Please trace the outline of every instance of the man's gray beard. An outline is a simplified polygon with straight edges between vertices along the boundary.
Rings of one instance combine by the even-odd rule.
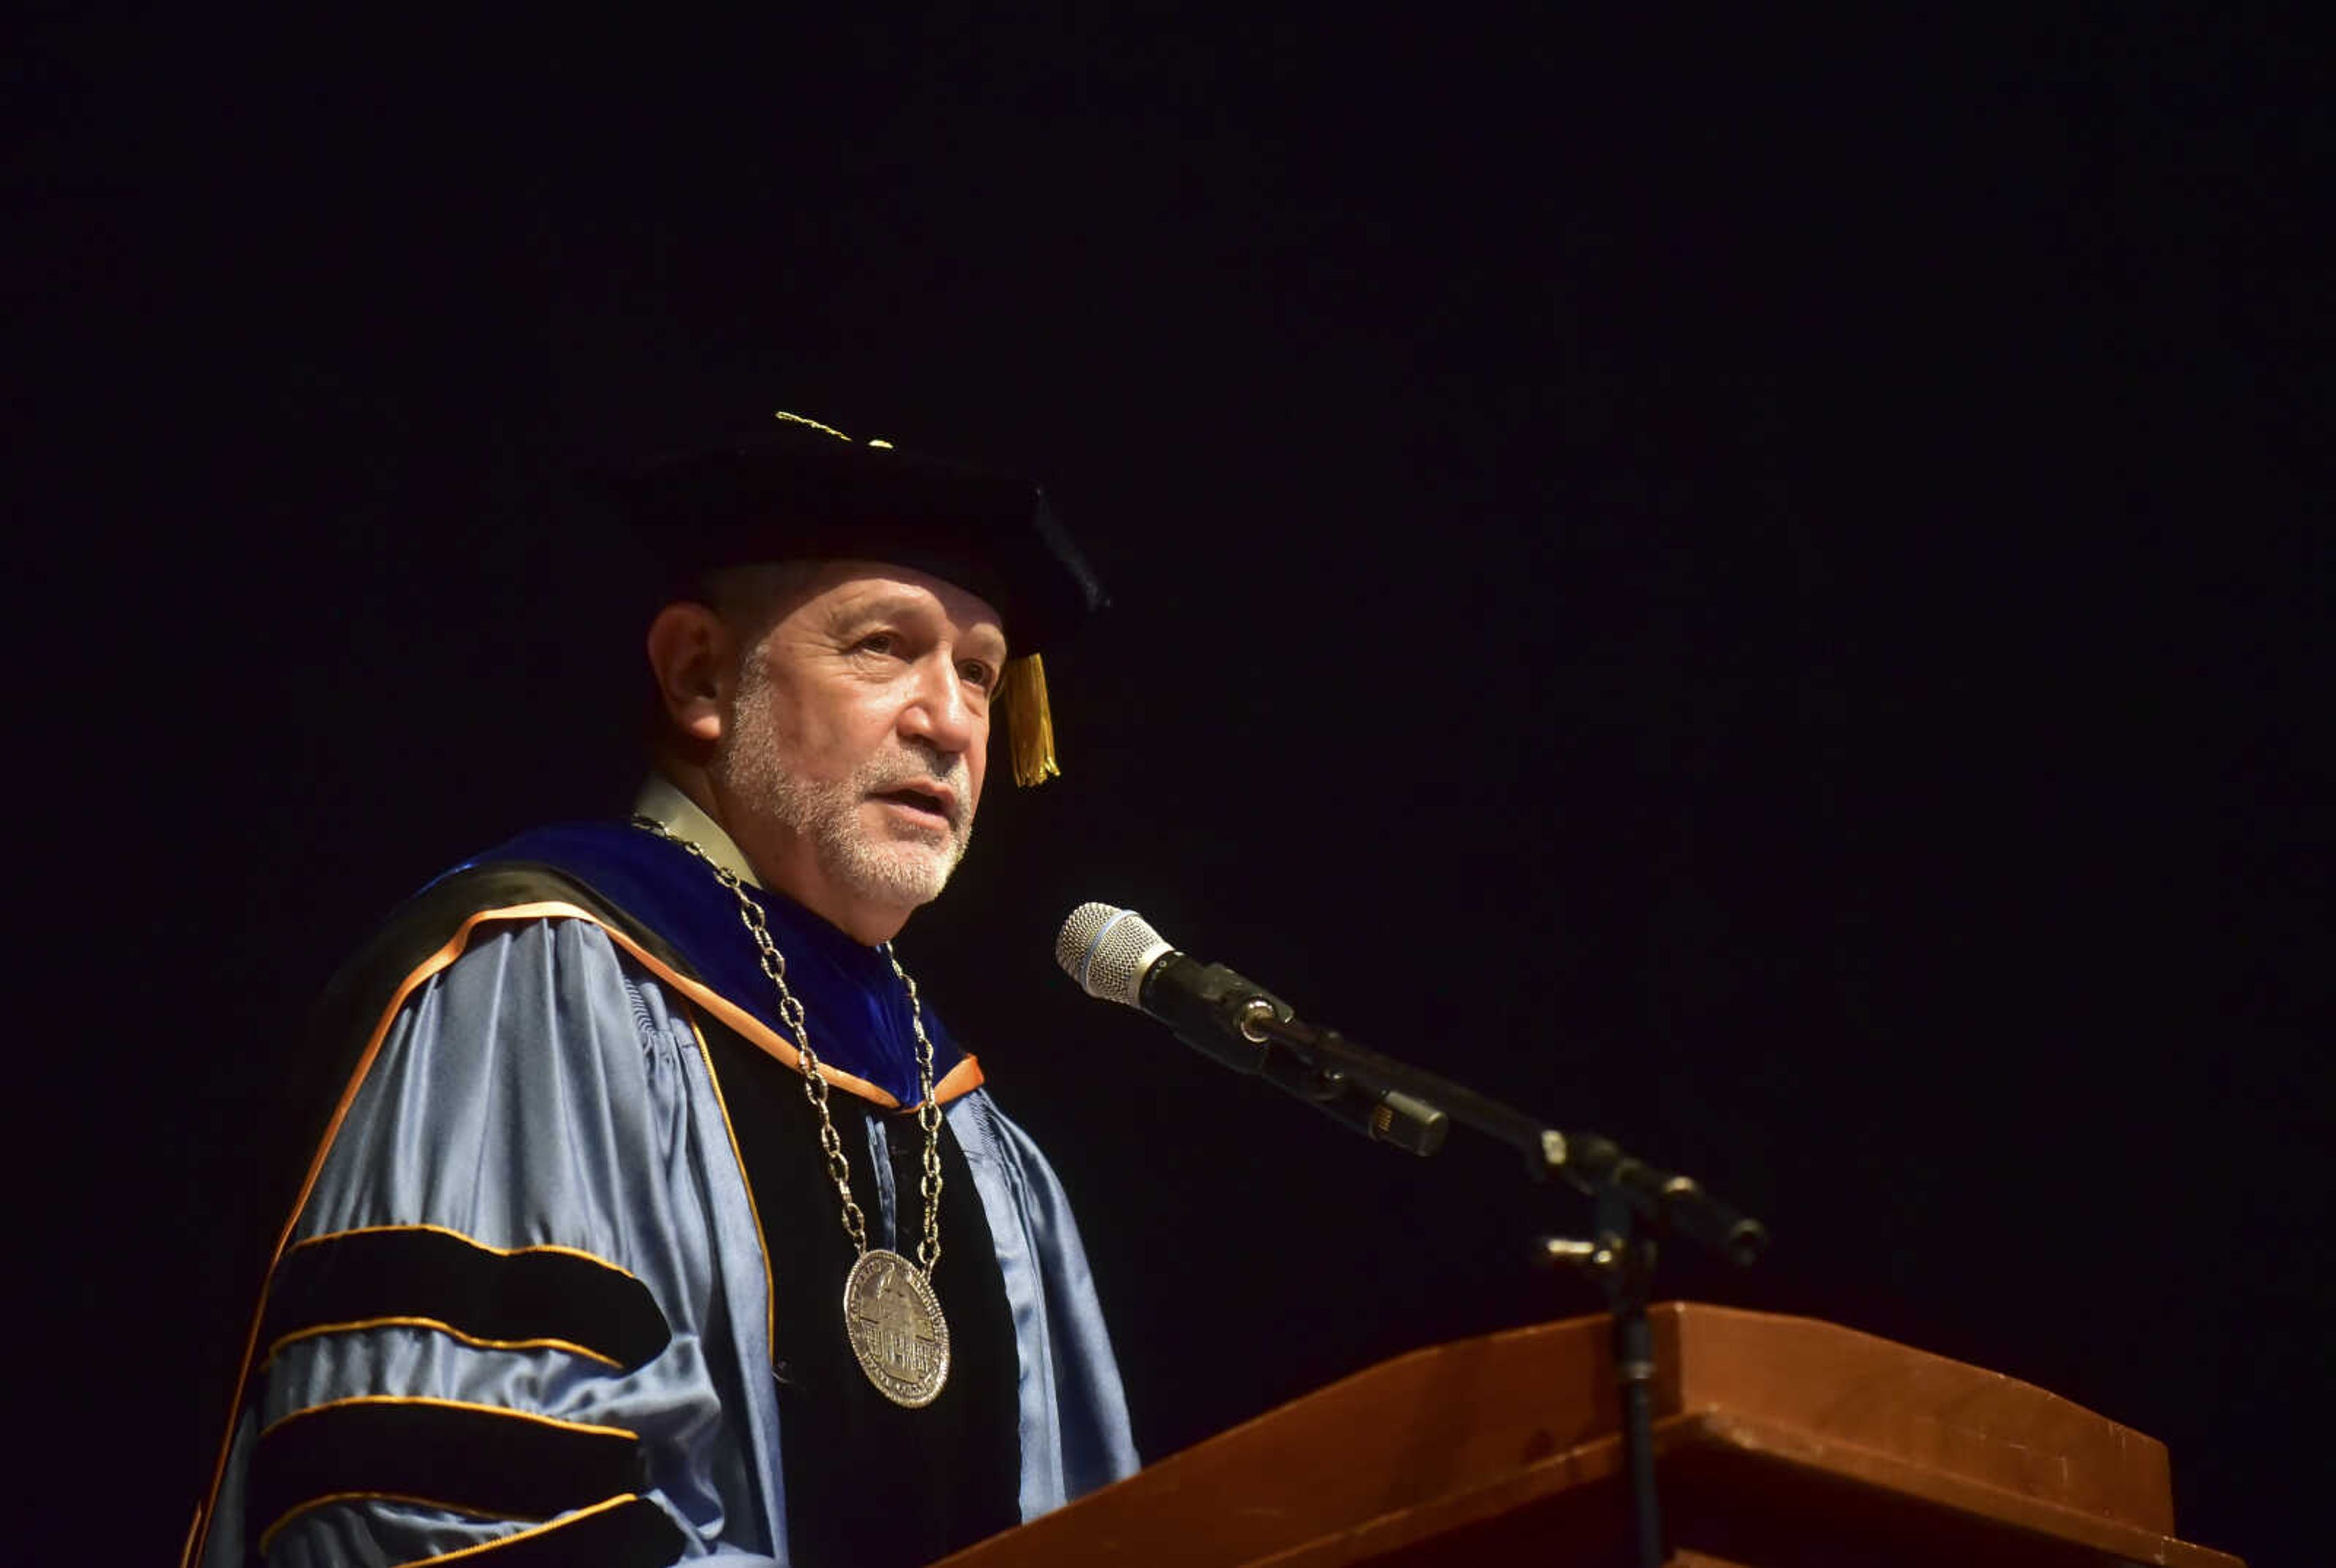
[[[767,703],[757,691],[743,690],[735,710],[734,726],[718,759],[732,792],[756,803],[780,823],[813,846],[816,862],[829,877],[874,902],[920,906],[939,896],[969,842],[969,773],[961,756],[937,767],[933,759],[903,745],[866,760],[843,782],[813,781],[788,774],[779,761],[770,732]],[[871,794],[920,778],[945,782],[954,793],[962,824],[940,843],[943,830],[908,830],[900,836],[872,836],[857,813]]]

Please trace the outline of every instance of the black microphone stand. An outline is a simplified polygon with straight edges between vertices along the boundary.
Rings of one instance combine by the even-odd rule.
[[[1659,1234],[1678,1233],[1699,1242],[1742,1265],[1754,1261],[1767,1244],[1764,1226],[1712,1198],[1692,1179],[1646,1164],[1595,1134],[1560,1132],[1517,1110],[1443,1077],[1372,1051],[1296,1018],[1265,998],[1228,998],[1226,1021],[1256,1046],[1282,1047],[1327,1080],[1407,1096],[1523,1152],[1535,1182],[1559,1175],[1593,1199],[1594,1242],[1537,1237],[1533,1254],[1543,1265],[1576,1267],[1596,1281],[1607,1300],[1633,1521],[1633,1561],[1637,1568],[1661,1568],[1664,1547],[1651,1432],[1655,1353],[1648,1314]]]
[[[1550,1267],[1572,1266],[1595,1280],[1607,1301],[1611,1321],[1611,1344],[1621,1410],[1624,1462],[1632,1500],[1634,1562],[1636,1568],[1658,1568],[1666,1559],[1656,1485],[1652,1433],[1653,1384],[1657,1368],[1651,1331],[1646,1310],[1650,1300],[1657,1246],[1653,1238],[1642,1233],[1632,1208],[1610,1188],[1596,1199],[1596,1241],[1582,1242],[1544,1236],[1535,1240],[1535,1261]]]

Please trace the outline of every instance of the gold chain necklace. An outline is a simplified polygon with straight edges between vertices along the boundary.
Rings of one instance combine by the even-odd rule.
[[[913,1409],[931,1403],[946,1382],[950,1362],[949,1329],[930,1281],[940,1256],[939,1213],[942,1179],[939,1148],[941,1119],[933,1087],[934,1050],[924,1027],[917,987],[887,942],[880,947],[907,991],[918,1051],[920,1098],[917,1117],[924,1138],[920,1191],[923,1205],[923,1227],[915,1263],[888,1249],[869,1248],[863,1213],[851,1193],[849,1162],[829,1110],[827,1084],[806,1027],[803,1009],[785,981],[785,962],[770,934],[763,911],[735,873],[715,862],[700,845],[641,815],[634,823],[679,846],[704,862],[737,900],[741,919],[755,942],[762,969],[778,991],[780,1018],[792,1034],[802,1062],[804,1094],[819,1117],[821,1147],[840,1200],[842,1226],[858,1253],[844,1286],[843,1308],[848,1340],[866,1376],[880,1392],[895,1403]]]

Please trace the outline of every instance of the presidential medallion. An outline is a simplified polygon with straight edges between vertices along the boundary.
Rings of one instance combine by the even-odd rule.
[[[949,1334],[937,1297],[922,1272],[905,1257],[885,1249],[871,1249],[861,1256],[846,1279],[843,1303],[849,1341],[866,1375],[881,1393],[896,1404],[913,1409],[929,1405],[940,1392],[949,1370]]]

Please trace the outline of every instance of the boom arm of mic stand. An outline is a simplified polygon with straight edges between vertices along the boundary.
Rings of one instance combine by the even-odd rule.
[[[1332,1030],[1321,1029],[1260,1004],[1242,1012],[1241,1028],[1252,1040],[1282,1044],[1314,1064],[1379,1090],[1397,1090],[1442,1109],[1451,1118],[1523,1152],[1535,1181],[1559,1175],[1588,1194],[1609,1189],[1621,1194],[1638,1213],[1658,1225],[1695,1240],[1741,1264],[1749,1264],[1767,1248],[1766,1227],[1708,1195],[1693,1179],[1644,1164],[1597,1134],[1561,1132],[1514,1108],[1436,1075],[1353,1044]]]

